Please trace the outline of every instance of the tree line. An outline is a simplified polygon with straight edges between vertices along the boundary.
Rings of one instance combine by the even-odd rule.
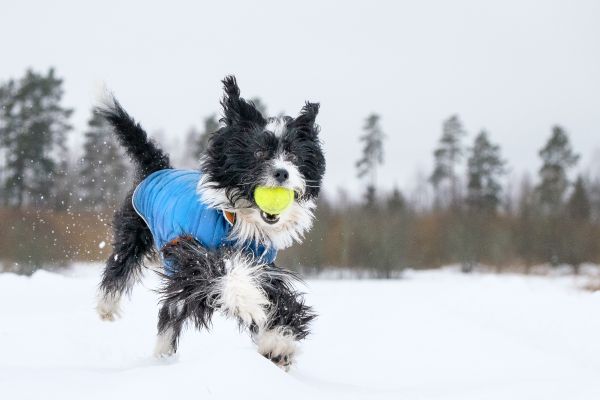
[[[377,275],[389,276],[404,268],[428,268],[458,263],[464,272],[479,267],[491,267],[499,271],[508,269],[528,272],[532,266],[543,264],[552,266],[569,265],[576,274],[583,263],[600,263],[600,177],[573,173],[580,157],[572,147],[566,130],[556,124],[538,153],[541,165],[535,182],[526,174],[515,191],[506,190],[507,161],[503,158],[500,146],[494,143],[486,129],[477,133],[470,146],[464,144],[467,133],[458,115],[452,115],[443,122],[439,141],[433,152],[431,174],[417,188],[421,195],[429,187],[433,194],[431,202],[409,201],[397,187],[388,194],[377,189],[377,171],[384,162],[385,138],[379,114],[371,114],[366,118],[361,138],[362,154],[356,163],[357,177],[364,181],[364,194],[360,202],[349,203],[324,201],[318,211],[318,223],[304,248],[291,251],[290,261],[301,265],[322,266],[340,265],[351,267],[373,269]]]
[[[487,131],[483,130],[476,135],[470,146],[464,144],[467,134],[458,114],[443,121],[439,142],[433,153],[431,175],[420,186],[419,195],[431,191],[432,199],[426,203],[406,196],[398,187],[388,193],[378,188],[377,175],[385,160],[385,135],[379,114],[369,114],[365,120],[360,140],[362,152],[356,163],[356,174],[363,184],[363,196],[343,196],[339,199],[321,197],[316,221],[304,244],[282,252],[281,261],[295,266],[317,268],[337,266],[372,270],[381,276],[389,276],[404,268],[426,268],[458,263],[466,272],[482,264],[500,269],[512,266],[528,267],[538,264],[570,264],[576,272],[582,263],[600,261],[600,181],[597,177],[571,174],[579,159],[564,128],[555,126],[539,152],[541,166],[535,181],[524,177],[516,191],[507,191],[506,182],[507,162]],[[74,110],[63,104],[63,81],[52,68],[44,72],[28,70],[19,79],[10,79],[0,84],[0,211],[6,227],[0,231],[0,253],[4,262],[19,270],[30,271],[43,264],[63,264],[75,260],[95,260],[105,256],[112,210],[125,196],[131,185],[131,167],[104,120],[90,109],[82,151],[76,152],[67,146],[67,137],[73,130],[70,119]],[[205,117],[200,128],[192,127],[187,133],[180,154],[175,154],[177,165],[194,168],[207,145],[210,135],[219,125],[217,113]],[[253,102],[265,113],[267,108],[260,99],[254,97]]]

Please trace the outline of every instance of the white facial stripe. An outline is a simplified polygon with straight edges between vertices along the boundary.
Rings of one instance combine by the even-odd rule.
[[[275,118],[270,118],[265,128],[267,130],[274,133],[276,136],[281,137],[285,131],[286,126],[286,122],[283,118],[277,117]]]
[[[264,179],[265,186],[281,186],[289,188],[301,194],[305,193],[305,181],[298,168],[295,164],[285,159],[284,155],[280,155],[271,161],[272,171],[267,172],[267,176]],[[289,175],[288,180],[282,184],[277,181],[273,175],[274,171],[279,169],[283,169],[287,171]]]

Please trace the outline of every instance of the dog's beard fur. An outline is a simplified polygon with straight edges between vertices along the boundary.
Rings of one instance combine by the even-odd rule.
[[[260,210],[250,201],[244,198],[238,198],[232,202],[228,196],[225,189],[216,188],[209,175],[204,173],[198,185],[198,192],[203,202],[212,207],[233,213],[237,216],[229,237],[241,246],[249,241],[261,242],[268,248],[283,249],[289,247],[295,242],[301,242],[306,232],[310,230],[314,216],[313,211],[317,204],[311,199],[296,199],[289,208],[279,215],[279,221],[274,224],[267,224],[261,216]]]

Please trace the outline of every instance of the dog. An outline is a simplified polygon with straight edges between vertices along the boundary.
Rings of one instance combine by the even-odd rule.
[[[325,160],[319,136],[320,127],[315,122],[319,109],[319,103],[306,102],[297,117],[283,116],[267,118],[250,102],[243,99],[234,76],[224,78],[223,112],[219,129],[212,134],[197,171],[174,170],[167,156],[148,136],[141,126],[133,120],[114,97],[96,109],[112,126],[118,140],[137,167],[135,184],[121,207],[115,213],[113,223],[114,236],[113,249],[102,275],[97,311],[103,320],[113,320],[120,315],[120,301],[141,277],[145,260],[158,255],[163,263],[160,308],[158,315],[158,331],[155,353],[157,357],[171,356],[177,351],[179,334],[186,322],[193,323],[197,329],[208,329],[215,310],[234,318],[249,331],[259,353],[287,371],[294,362],[298,342],[309,334],[309,325],[316,315],[293,285],[300,278],[294,273],[276,266],[274,262],[277,252],[301,240],[310,228],[325,169]],[[257,204],[254,193],[258,187],[281,188],[293,194],[292,204],[279,214],[265,212]]]

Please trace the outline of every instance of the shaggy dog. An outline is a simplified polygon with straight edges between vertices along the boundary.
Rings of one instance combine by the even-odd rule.
[[[274,261],[277,251],[300,241],[312,224],[313,212],[325,169],[325,162],[315,121],[320,105],[307,102],[296,118],[285,116],[266,118],[250,102],[243,100],[234,76],[224,78],[223,115],[220,128],[212,134],[199,171],[185,171],[172,168],[168,156],[164,154],[114,98],[106,105],[97,110],[113,126],[116,136],[136,165],[137,176],[134,188],[114,217],[114,248],[103,273],[97,310],[103,320],[112,320],[119,315],[119,302],[141,276],[144,260],[158,253],[164,266],[161,302],[158,317],[158,335],[155,354],[160,357],[175,354],[183,325],[189,321],[199,329],[209,328],[214,310],[238,320],[241,326],[248,328],[260,353],[285,370],[293,363],[298,341],[308,336],[310,321],[316,316],[294,288],[295,274],[275,266]],[[279,214],[270,214],[259,209],[254,194],[257,187],[282,188],[293,195],[292,204]]]

